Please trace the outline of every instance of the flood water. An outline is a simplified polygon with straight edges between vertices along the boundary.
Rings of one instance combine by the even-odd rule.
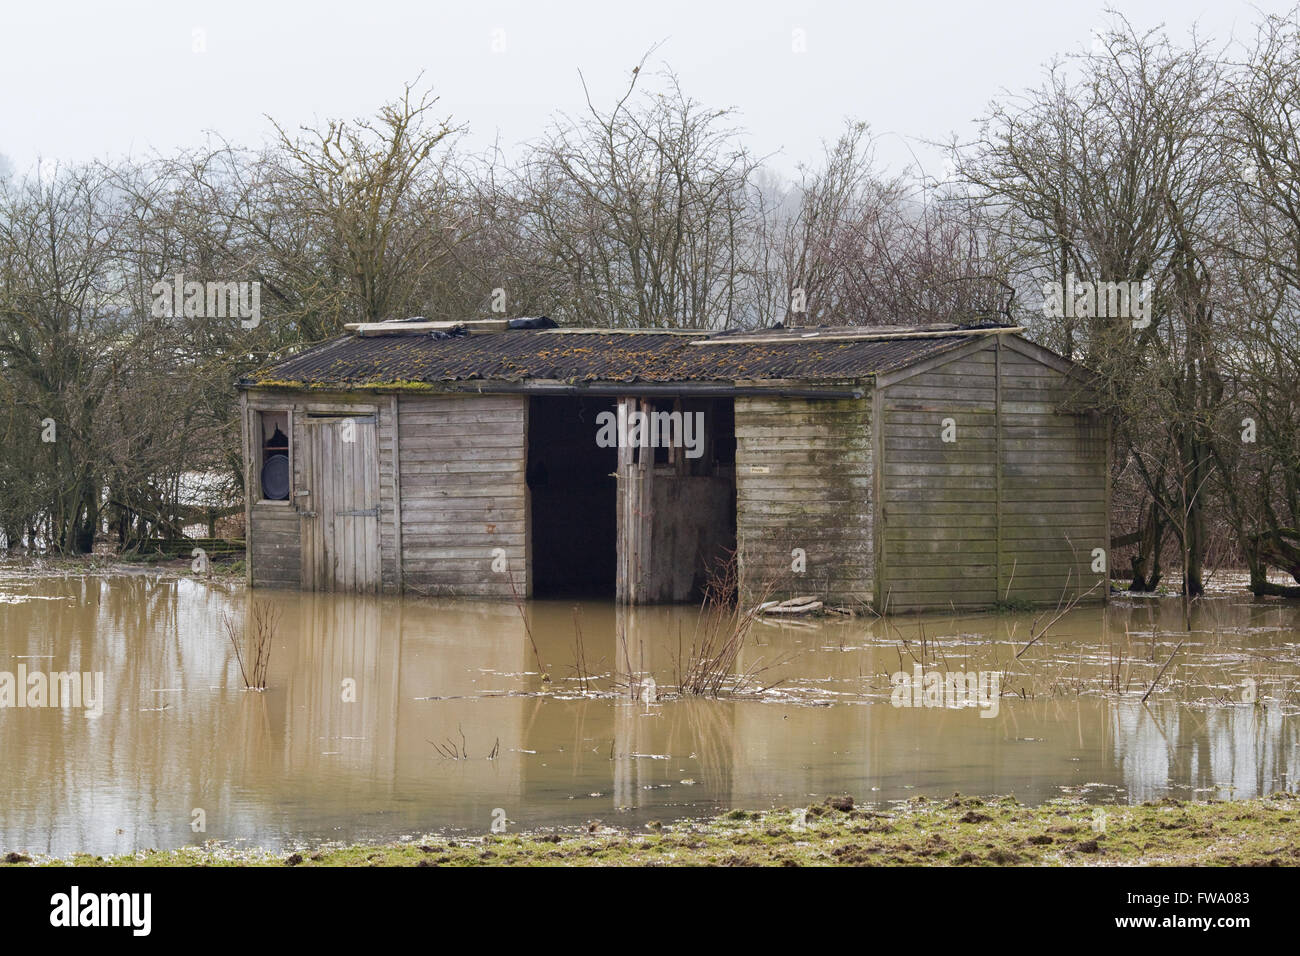
[[[1229,592],[1199,601],[1188,632],[1178,599],[1117,599],[1107,608],[1076,608],[1015,660],[1031,634],[1035,614],[973,615],[754,624],[736,666],[757,671],[749,695],[711,699],[672,696],[700,616],[690,606],[622,610],[609,603],[582,602],[578,642],[573,602],[530,602],[527,631],[518,608],[509,604],[248,591],[241,586],[158,574],[37,576],[0,571],[0,672],[102,672],[102,714],[69,706],[0,707],[0,851],[116,853],[218,840],[276,850],[324,841],[386,840],[437,832],[483,834],[503,812],[509,831],[588,824],[633,828],[733,807],[804,806],[835,792],[878,803],[925,796],[1012,794],[1029,804],[1068,794],[1099,802],[1136,802],[1165,796],[1244,798],[1289,788],[1300,772],[1300,607]],[[998,673],[997,707],[892,706],[891,674],[929,671]],[[224,619],[244,635],[254,603],[278,614],[265,693],[245,691]],[[628,672],[657,681],[659,701],[628,700]],[[1140,698],[1172,654],[1173,660],[1145,704]]]

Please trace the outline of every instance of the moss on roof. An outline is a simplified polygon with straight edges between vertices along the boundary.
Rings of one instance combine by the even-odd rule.
[[[724,337],[709,340],[667,333],[568,332],[561,334],[527,330],[484,333],[441,339],[419,333],[362,337],[346,334],[249,374],[239,382],[244,387],[296,389],[340,389],[429,390],[457,382],[674,383],[700,382],[719,383],[772,380],[820,382],[865,378],[956,348],[968,341],[972,332],[955,329],[951,333],[922,338],[818,339],[730,342]]]

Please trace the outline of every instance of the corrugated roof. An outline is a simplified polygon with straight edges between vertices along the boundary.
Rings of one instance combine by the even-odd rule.
[[[974,332],[953,327],[926,337],[879,337],[880,329],[772,330],[744,334],[745,342],[730,342],[726,335],[703,338],[663,332],[540,331],[518,330],[440,339],[427,334],[400,334],[363,337],[348,335],[332,339],[246,376],[240,385],[258,387],[357,389],[372,388],[428,388],[450,383],[478,381],[516,383],[539,380],[573,383],[663,383],[783,380],[821,381],[863,378],[902,367],[963,345]],[[873,338],[853,339],[853,332],[873,334]],[[768,344],[763,337],[781,339]]]

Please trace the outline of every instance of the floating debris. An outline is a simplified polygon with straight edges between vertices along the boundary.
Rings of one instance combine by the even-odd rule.
[[[805,595],[781,601],[769,601],[759,605],[758,610],[760,614],[800,615],[814,613],[824,609],[824,602],[818,599],[813,595]]]

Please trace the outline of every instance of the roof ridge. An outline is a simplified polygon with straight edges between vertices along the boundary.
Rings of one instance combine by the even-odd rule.
[[[819,330],[797,334],[792,329],[788,335],[752,335],[748,338],[741,336],[730,338],[715,337],[690,343],[694,345],[773,344],[797,344],[813,340],[822,341],[901,341],[917,339],[974,337],[981,335],[1024,332],[1026,328],[1018,326],[997,326],[995,327],[971,328],[955,327],[951,329],[938,331],[892,332],[871,332],[829,331],[824,334]]]

